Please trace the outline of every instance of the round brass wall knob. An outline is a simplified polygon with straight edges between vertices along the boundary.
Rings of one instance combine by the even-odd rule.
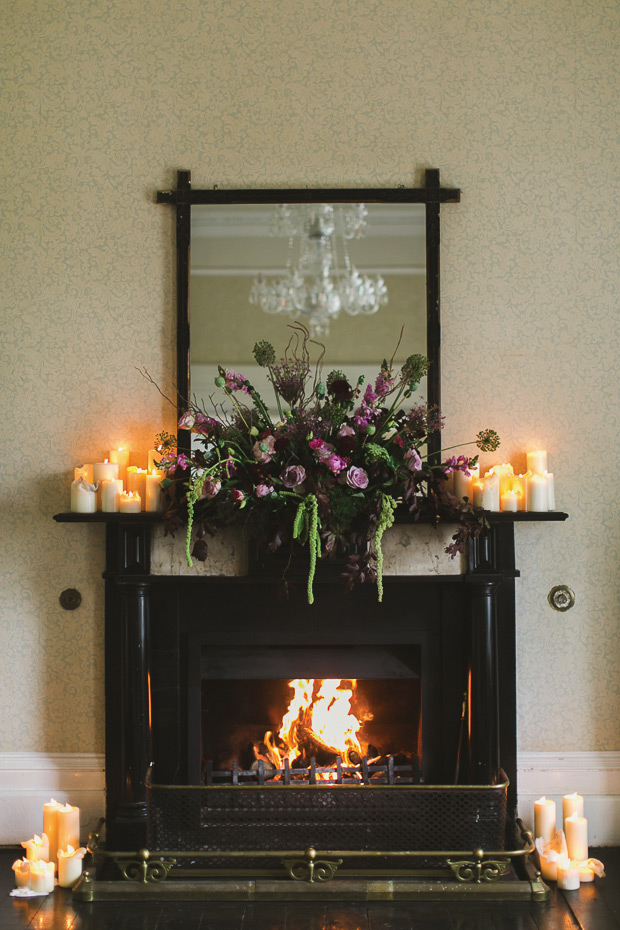
[[[573,607],[575,603],[575,594],[567,585],[559,585],[552,588],[548,595],[548,601],[552,608],[561,612],[566,611]]]

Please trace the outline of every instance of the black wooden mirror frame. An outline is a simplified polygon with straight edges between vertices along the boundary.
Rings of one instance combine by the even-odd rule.
[[[440,257],[440,206],[444,203],[456,203],[460,201],[460,190],[456,188],[444,188],[440,186],[439,169],[425,169],[424,186],[411,188],[361,189],[354,188],[336,189],[265,189],[243,190],[191,189],[191,171],[178,170],[176,190],[157,191],[157,202],[173,205],[176,209],[177,301],[177,407],[178,417],[186,409],[187,401],[191,396],[190,369],[190,313],[189,290],[191,222],[191,207],[196,205],[308,203],[346,203],[351,202],[374,203],[413,203],[424,204],[426,209],[426,274],[427,354],[431,363],[427,383],[427,400],[431,404],[441,407]],[[187,449],[191,436],[186,430],[178,433],[179,449]],[[438,452],[440,448],[440,435],[435,433],[431,438],[429,452]]]

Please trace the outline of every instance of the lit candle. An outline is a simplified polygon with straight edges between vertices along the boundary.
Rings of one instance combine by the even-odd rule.
[[[534,809],[535,817],[535,838],[542,837],[545,844],[550,843],[555,834],[556,822],[556,806],[554,801],[543,796],[535,801]]]
[[[49,861],[49,843],[47,835],[44,832],[41,837],[35,834],[32,839],[21,843],[22,847],[26,849],[27,859],[32,862],[37,862],[41,860]]]
[[[31,862],[27,859],[23,858],[17,860],[13,863],[12,868],[15,874],[15,882],[17,888],[23,888],[28,886],[30,875],[30,868]]]
[[[580,817],[575,810],[573,814],[565,819],[564,824],[569,859],[581,861],[588,859],[588,850],[587,821],[584,817]]]
[[[98,487],[97,496],[97,509],[101,511],[101,487],[103,480],[119,479],[119,468],[118,464],[109,462],[107,458],[101,463],[95,463],[93,467],[94,481]]]
[[[119,512],[120,496],[123,490],[123,481],[119,479],[102,480],[101,492],[102,512]]]
[[[477,481],[475,479],[472,484],[473,498],[473,506],[477,508],[481,508],[482,506],[484,486],[483,482],[480,480]]]
[[[82,847],[75,850],[70,844],[66,849],[58,849],[58,885],[65,888],[72,888],[78,880],[82,872],[83,859],[86,853],[86,849]]]
[[[532,473],[542,475],[547,469],[547,451],[532,451],[527,453],[527,467]]]
[[[159,512],[163,510],[163,500],[160,486],[165,473],[154,468],[151,473],[146,475],[146,492],[145,510],[149,512]]]
[[[473,504],[473,482],[479,479],[480,470],[478,465],[468,467],[469,476],[462,471],[458,470],[454,471],[454,495],[461,501],[466,497],[469,503]]]
[[[563,890],[577,890],[580,885],[579,870],[576,863],[566,859],[558,862],[557,869],[557,887]]]
[[[544,474],[547,480],[548,504],[548,508],[550,511],[555,510],[555,497],[554,474],[547,471],[545,471]]]
[[[152,449],[148,451],[148,457],[147,470],[150,474],[156,468],[160,461],[162,456],[162,449],[161,445],[156,449]]]
[[[500,496],[500,503],[501,511],[506,512],[517,512],[519,508],[519,493],[514,490],[508,490]]]
[[[53,892],[54,888],[54,878],[55,864],[52,862],[46,862],[40,861],[38,862],[32,862],[30,868],[30,875],[28,885],[30,890],[39,894]]]
[[[93,464],[85,464],[85,465],[74,468],[74,480],[77,481],[80,477],[84,479],[88,484],[94,484]]]
[[[576,792],[575,793],[563,796],[562,802],[563,806],[563,820],[566,821],[566,819],[576,813],[578,817],[584,818],[584,798]]]
[[[58,830],[57,811],[62,805],[53,798],[50,801],[43,804],[43,832],[47,835],[49,843],[49,860],[55,862],[57,858],[57,844]]]
[[[518,493],[518,511],[524,511],[526,507],[526,475],[521,474],[512,476],[510,488]]]
[[[78,807],[68,804],[59,806],[57,810],[57,822],[58,826],[57,841],[57,849],[67,849],[70,844],[76,849],[79,845],[80,821],[80,811]]]
[[[129,450],[119,447],[120,448],[110,450],[110,462],[113,463],[118,464],[119,468],[119,474],[118,476],[124,483],[126,479],[126,473],[129,457]]]
[[[530,512],[544,512],[548,511],[548,499],[547,480],[544,475],[532,473],[526,480],[526,509]]]
[[[511,488],[511,480],[514,474],[513,466],[509,463],[503,463],[500,465],[495,465],[489,470],[488,474],[498,474],[500,481],[500,497]]]
[[[539,857],[540,867],[543,880],[550,881],[557,881],[557,868],[559,857],[558,853],[552,850],[548,855],[540,854]]]
[[[577,863],[578,868],[579,870],[580,882],[585,883],[594,881],[594,876],[605,877],[604,865],[601,861],[590,857],[588,860]]]
[[[119,509],[121,513],[141,513],[141,499],[139,494],[132,492],[122,492],[120,498]]]
[[[488,472],[482,480],[483,487],[482,496],[482,508],[488,511],[499,512],[500,508],[500,479],[498,474]]]
[[[141,501],[145,501],[146,497],[146,480],[147,474],[146,469],[139,468],[135,466],[128,466],[127,471],[126,490],[129,492],[133,492],[138,494]]]
[[[81,477],[71,483],[71,512],[82,513],[92,513],[96,512],[97,506],[97,489],[95,485],[87,482]]]

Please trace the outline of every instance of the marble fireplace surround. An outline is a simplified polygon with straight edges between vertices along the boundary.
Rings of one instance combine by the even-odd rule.
[[[187,644],[239,642],[239,637],[262,644],[327,642],[396,643],[431,637],[437,655],[430,704],[452,705],[451,722],[431,753],[441,778],[431,783],[451,783],[458,735],[455,710],[462,700],[462,675],[469,692],[469,722],[462,751],[460,783],[491,785],[499,780],[500,767],[509,776],[508,817],[510,830],[516,811],[516,771],[515,591],[514,522],[564,520],[565,513],[543,514],[492,514],[488,532],[471,546],[467,556],[452,561],[443,551],[455,528],[448,523],[435,529],[424,524],[395,526],[385,538],[385,593],[383,606],[376,603],[374,588],[362,587],[348,595],[338,582],[337,571],[317,576],[317,603],[310,608],[302,595],[290,604],[277,599],[279,567],[272,570],[247,558],[248,547],[234,534],[225,533],[210,545],[210,560],[191,569],[184,563],[182,532],[175,540],[164,536],[159,515],[58,514],[58,522],[101,522],[106,524],[106,600],[105,615],[106,691],[106,842],[114,848],[134,850],[144,846],[146,822],[146,768],[154,761],[159,783],[188,784],[191,754],[187,744],[193,711],[188,707]],[[334,615],[321,617],[321,603],[334,605]],[[457,652],[463,665],[457,677],[451,664]]]

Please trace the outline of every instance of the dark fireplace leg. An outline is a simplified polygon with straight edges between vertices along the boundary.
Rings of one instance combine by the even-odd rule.
[[[469,701],[469,781],[473,784],[493,784],[497,781],[499,770],[499,703],[497,661],[496,596],[499,580],[474,576],[469,576],[471,639]]]

